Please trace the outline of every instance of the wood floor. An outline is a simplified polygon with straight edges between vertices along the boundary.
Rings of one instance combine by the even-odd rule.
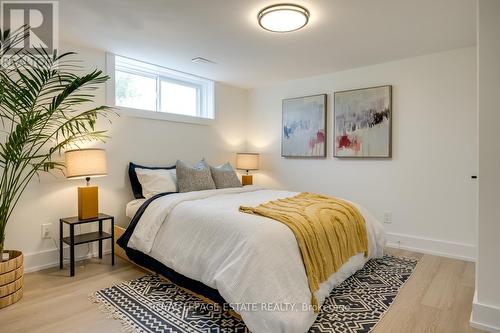
[[[118,258],[115,267],[109,265],[110,258],[108,257],[101,262],[95,259],[88,260],[77,263],[76,276],[72,278],[68,277],[68,270],[50,269],[25,275],[25,291],[23,299],[16,304],[0,310],[0,333],[20,332],[82,332],[105,333],[120,332],[120,322],[106,317],[98,308],[86,298],[93,291],[127,280],[142,276],[144,272],[132,265]],[[390,253],[403,256],[421,258],[413,275],[403,288],[388,312],[372,333],[392,332],[396,333],[419,332],[453,333],[480,332],[468,326],[474,289],[474,263],[405,251],[388,249]]]

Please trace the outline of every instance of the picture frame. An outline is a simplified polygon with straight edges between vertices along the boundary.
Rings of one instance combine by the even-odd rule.
[[[281,150],[281,156],[288,158],[325,158],[327,155],[327,94],[318,94],[294,98],[282,99],[282,106]]]
[[[334,157],[341,158],[392,158],[392,118],[393,114],[392,101],[392,85],[380,85],[371,87],[334,92],[334,111],[333,118],[334,122],[333,149]]]

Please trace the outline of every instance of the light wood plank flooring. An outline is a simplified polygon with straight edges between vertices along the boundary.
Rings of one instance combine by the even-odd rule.
[[[115,267],[109,265],[109,256],[102,262],[95,259],[87,260],[77,263],[75,278],[68,277],[68,269],[61,270],[54,268],[25,275],[25,293],[23,299],[15,305],[0,310],[0,329],[1,333],[22,332],[101,332],[105,333],[120,332],[120,322],[106,317],[96,305],[87,300],[87,296],[94,291],[127,280],[141,276],[145,273],[136,267],[118,258]],[[392,332],[397,333],[407,332],[416,333],[420,332],[453,333],[480,332],[468,326],[474,287],[474,263],[405,251],[388,249],[390,253],[403,256],[421,258],[413,275],[403,288],[388,312],[372,333]]]

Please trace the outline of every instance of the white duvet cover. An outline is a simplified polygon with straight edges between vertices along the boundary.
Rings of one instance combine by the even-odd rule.
[[[135,216],[136,213],[142,205],[146,200],[145,198],[140,198],[142,199],[136,199],[129,202],[126,206],[126,216],[131,219]]]
[[[294,196],[296,192],[269,190],[253,186],[246,187],[173,194],[158,198],[150,204],[139,221],[129,241],[128,246],[149,255],[179,273],[218,290],[222,297],[234,306],[252,333],[306,333],[317,316],[310,307],[311,295],[305,270],[298,245],[293,232],[282,223],[263,217],[242,213],[238,209],[240,205],[253,206],[272,200]],[[332,289],[362,267],[369,258],[379,257],[383,256],[384,236],[382,225],[360,206],[356,205],[365,218],[369,243],[369,257],[365,258],[361,253],[354,256],[324,283],[315,295],[321,305]]]

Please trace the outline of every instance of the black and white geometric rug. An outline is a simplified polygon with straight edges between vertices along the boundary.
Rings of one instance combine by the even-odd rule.
[[[249,332],[242,321],[231,315],[225,306],[207,304],[192,294],[165,280],[156,275],[146,275],[140,278],[97,291],[89,297],[93,302],[98,303],[102,310],[112,317],[121,320],[125,332],[141,333],[146,332],[162,333],[167,332],[187,333],[210,332],[232,333]],[[396,297],[400,289],[411,275],[418,260],[387,255],[380,259],[371,259],[363,268],[334,289],[326,300],[316,321],[309,331],[311,333],[369,333],[380,320]]]

